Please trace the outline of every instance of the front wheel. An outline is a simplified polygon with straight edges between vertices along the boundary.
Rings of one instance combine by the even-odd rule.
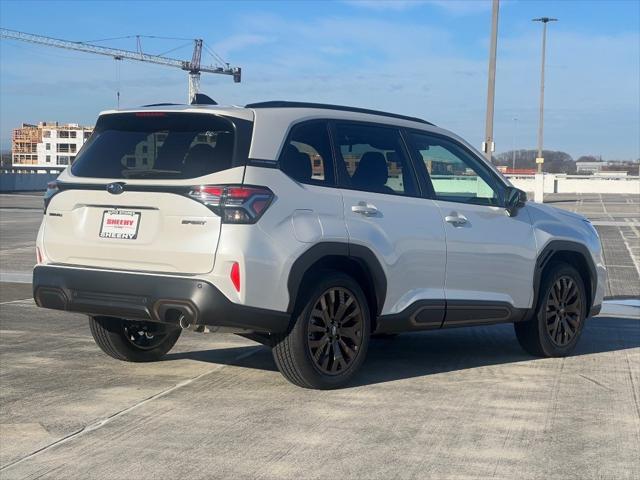
[[[174,346],[181,333],[181,329],[157,323],[140,321],[131,321],[117,318],[97,316],[89,318],[91,332],[96,343],[104,353],[116,359],[133,362],[147,362],[159,360],[163,356]]]
[[[530,320],[514,324],[517,338],[522,347],[530,354],[543,357],[557,357],[569,355],[574,349],[581,335],[585,323],[588,307],[584,284],[582,278],[575,268],[565,263],[557,263],[550,266],[541,283],[540,295],[535,316]]]
[[[370,314],[366,298],[361,288],[351,277],[339,272],[326,272],[313,288],[302,294],[302,310],[288,333],[276,336],[272,354],[280,371],[290,382],[305,388],[328,389],[340,387],[347,383],[361,366],[365,358],[368,346],[370,329]]]

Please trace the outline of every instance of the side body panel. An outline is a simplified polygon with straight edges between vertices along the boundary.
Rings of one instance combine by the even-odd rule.
[[[574,245],[576,249],[585,255],[590,255],[590,261],[595,271],[594,288],[592,303],[592,307],[599,307],[602,303],[607,282],[607,274],[602,251],[602,246],[596,230],[585,218],[579,215],[552,207],[548,205],[528,202],[525,208],[531,217],[539,252],[543,252],[552,242],[566,242]]]
[[[221,237],[216,256],[216,265],[212,273],[214,282],[232,301],[272,310],[287,311],[290,301],[287,284],[293,262],[315,244],[325,242],[348,242],[344,219],[342,197],[338,189],[299,183],[275,168],[265,168],[248,166],[243,183],[251,185],[266,185],[274,192],[275,198],[268,210],[256,225],[222,225]],[[228,281],[231,264],[238,260],[241,266],[241,278],[246,280],[240,293],[236,292]],[[219,285],[228,285],[226,289]]]
[[[433,200],[351,190],[342,190],[344,201],[344,213],[351,244],[367,246],[376,253],[387,277],[387,293],[381,315],[395,314],[404,310],[412,304],[421,300],[444,300],[444,281],[446,254],[444,231],[439,211]],[[374,205],[379,212],[372,216],[366,216],[352,211],[352,207],[363,202]]]
[[[460,300],[468,301],[506,303],[515,308],[529,308],[532,302],[533,278],[537,252],[536,242],[529,216],[526,211],[521,211],[514,217],[507,216],[504,208],[451,202],[437,200],[443,219],[460,216],[466,217],[466,222],[458,225],[444,221],[444,226],[447,245],[447,263],[445,289],[447,302]]]

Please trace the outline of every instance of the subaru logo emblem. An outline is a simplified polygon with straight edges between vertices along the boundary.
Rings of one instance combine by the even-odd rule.
[[[115,182],[107,185],[106,190],[111,194],[118,195],[116,194],[121,194],[124,190],[124,184],[122,183]]]

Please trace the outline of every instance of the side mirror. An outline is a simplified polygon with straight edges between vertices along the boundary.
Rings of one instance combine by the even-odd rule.
[[[523,207],[527,200],[527,196],[526,192],[514,187],[509,187],[506,192],[505,197],[505,208],[509,216],[516,216],[519,209]]]

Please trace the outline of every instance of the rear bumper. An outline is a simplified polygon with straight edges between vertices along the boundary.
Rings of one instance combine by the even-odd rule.
[[[188,318],[191,324],[225,327],[268,333],[279,333],[287,330],[290,317],[287,313],[244,306],[232,302],[213,285],[199,279],[55,266],[36,266],[33,273],[33,294],[38,307],[131,319],[136,319],[177,325],[181,316]]]

